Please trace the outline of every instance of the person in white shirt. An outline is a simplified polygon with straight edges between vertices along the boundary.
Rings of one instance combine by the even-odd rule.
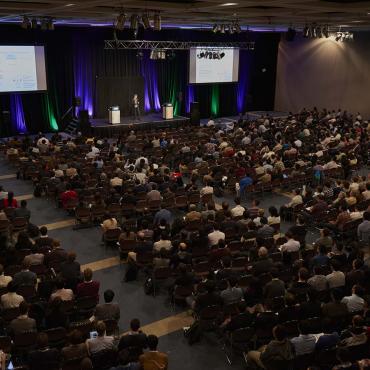
[[[245,210],[246,209],[242,206],[241,205],[241,200],[238,196],[234,201],[236,205],[235,207],[230,210],[231,214],[233,218],[235,217],[239,217],[243,215]]]
[[[364,292],[362,287],[358,285],[354,285],[352,288],[352,295],[343,297],[343,298],[341,302],[346,304],[349,312],[351,313],[361,311],[364,309],[365,300],[360,296],[362,296]]]
[[[13,308],[19,307],[20,303],[25,300],[24,299],[24,298],[16,293],[16,285],[12,282],[14,281],[10,281],[7,286],[8,293],[3,294],[0,298],[1,303],[1,307],[4,309]]]
[[[50,299],[51,301],[58,297],[62,299],[62,301],[70,301],[74,299],[74,295],[72,290],[70,289],[65,289],[65,284],[63,279],[58,279],[56,282],[56,286],[57,290],[53,293],[51,294]]]
[[[370,183],[367,183],[366,186],[366,190],[362,192],[362,197],[363,195],[364,200],[369,200],[370,198]]]
[[[213,231],[208,234],[208,242],[210,247],[214,246],[218,244],[220,240],[225,240],[225,233],[221,232],[215,224]]]
[[[4,274],[4,270],[3,265],[0,264],[0,288],[4,288],[7,287],[8,284],[11,280],[12,282],[12,277]]]
[[[209,186],[208,182],[207,181],[205,185],[200,191],[200,195],[203,196],[207,194],[213,194],[214,192],[214,190],[212,186]]]
[[[280,248],[281,252],[294,252],[299,251],[300,247],[300,242],[295,240],[294,239],[292,233],[288,231],[285,235],[286,239],[287,237],[287,242],[281,245]]]

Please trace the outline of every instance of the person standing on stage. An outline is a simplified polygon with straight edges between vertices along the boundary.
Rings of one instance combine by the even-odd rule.
[[[134,110],[134,112],[135,120],[139,120],[141,119],[140,108],[140,102],[137,94],[134,94],[132,101],[133,106]]]

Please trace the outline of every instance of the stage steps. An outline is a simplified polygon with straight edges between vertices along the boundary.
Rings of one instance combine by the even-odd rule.
[[[75,135],[77,133],[78,125],[78,119],[73,118],[72,121],[70,121],[63,131],[67,134],[71,135]]]

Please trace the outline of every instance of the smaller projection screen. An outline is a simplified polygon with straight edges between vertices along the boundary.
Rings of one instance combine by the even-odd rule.
[[[200,47],[190,48],[189,79],[189,83],[192,84],[219,83],[225,83],[238,82],[239,62],[239,48]]]
[[[47,82],[45,60],[45,51],[44,46],[0,46],[0,93],[15,92],[34,92],[47,90]]]

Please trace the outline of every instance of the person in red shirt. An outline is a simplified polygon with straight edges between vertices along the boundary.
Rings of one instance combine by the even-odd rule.
[[[3,201],[3,207],[6,208],[18,208],[18,204],[16,199],[14,198],[14,194],[11,190],[8,194],[7,198],[4,198]]]
[[[90,268],[86,268],[83,272],[84,279],[85,280],[77,285],[76,294],[77,297],[93,297],[95,298],[97,303],[99,302],[99,293],[100,283],[97,281],[93,281],[92,279],[93,273],[91,269]]]
[[[74,199],[78,199],[78,197],[77,193],[73,190],[69,184],[67,184],[66,187],[66,191],[63,192],[60,197],[62,204],[63,208],[66,208],[66,206],[69,200]]]

